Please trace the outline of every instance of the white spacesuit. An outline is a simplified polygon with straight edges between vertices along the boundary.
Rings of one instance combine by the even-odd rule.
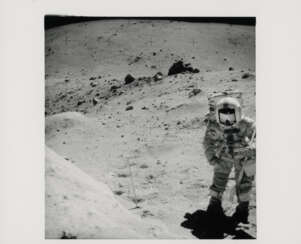
[[[251,190],[255,172],[255,161],[256,157],[255,140],[255,124],[253,120],[242,115],[241,104],[237,98],[226,95],[218,100],[209,103],[210,111],[207,117],[207,128],[203,143],[205,154],[209,162],[214,168],[213,182],[210,188],[210,193],[211,197],[207,212],[217,215],[223,213],[221,205],[222,196],[227,184],[230,172],[234,166],[235,170],[236,190],[237,199],[239,203],[233,216],[232,217],[237,223],[241,222],[248,223],[248,210]]]

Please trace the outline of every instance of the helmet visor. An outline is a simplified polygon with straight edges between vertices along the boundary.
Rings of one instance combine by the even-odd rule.
[[[218,112],[219,122],[224,125],[227,126],[231,126],[235,124],[237,122],[235,114],[235,109],[227,108],[225,109],[220,109]]]

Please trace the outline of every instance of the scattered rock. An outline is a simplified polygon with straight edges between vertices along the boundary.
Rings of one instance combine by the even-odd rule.
[[[129,174],[124,173],[120,173],[116,175],[118,176],[116,177],[125,178],[129,176]]]
[[[129,65],[131,65],[140,61],[141,59],[141,57],[140,56],[136,56],[134,60],[129,63]]]
[[[77,236],[70,234],[72,233],[66,233],[64,230],[60,239],[77,239]]]
[[[114,192],[114,194],[118,195],[122,195],[124,192],[125,191],[117,190],[112,192]]]
[[[193,73],[198,73],[199,71],[199,69],[196,69],[192,68],[190,63],[184,64],[182,60],[178,61],[177,61],[169,68],[168,75],[172,75],[182,73],[188,72]]]
[[[144,201],[144,199],[137,197],[127,197],[134,202],[136,204],[140,203]]]
[[[188,97],[190,98],[197,95],[197,94],[201,93],[202,90],[197,88],[195,88],[189,92]]]
[[[133,82],[135,79],[131,74],[129,74],[125,77],[124,82],[125,80],[125,84],[129,84]]]
[[[151,180],[154,179],[154,176],[151,174],[147,176],[146,177],[147,180]]]
[[[91,88],[92,87],[96,87],[98,84],[98,82],[96,81],[94,81],[90,83]]]
[[[139,167],[143,169],[150,167],[146,164],[143,164]]]
[[[80,100],[77,102],[77,106],[81,106],[80,105],[86,102],[85,100]]]
[[[99,101],[100,100],[96,97],[95,96],[92,100],[93,105],[95,106]]]
[[[90,77],[89,80],[91,80],[91,81],[96,79],[96,77]]]
[[[127,106],[129,107],[126,107],[125,111],[126,109],[126,111],[133,110],[133,106]]]
[[[145,106],[144,106],[140,109],[144,110],[148,110],[150,109]]]
[[[110,91],[114,92],[122,86],[118,86],[114,85],[110,87]]]
[[[148,210],[143,210],[142,215],[141,213],[141,217],[154,216],[154,214],[153,214]]]
[[[244,73],[241,78],[244,79],[250,78],[255,76],[251,75],[253,74],[248,73]]]
[[[153,78],[155,80],[153,81],[158,81],[163,79],[163,74],[160,72],[159,72],[155,74]]]

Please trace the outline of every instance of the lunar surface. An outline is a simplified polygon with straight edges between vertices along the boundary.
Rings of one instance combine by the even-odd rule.
[[[224,24],[194,23],[152,20],[106,20],[67,25],[45,30],[45,108],[46,178],[45,197],[46,201],[45,238],[126,238],[191,239],[196,238],[190,231],[181,226],[186,212],[193,212],[199,209],[206,209],[209,198],[208,194],[213,172],[204,155],[202,143],[206,127],[203,121],[208,109],[207,97],[209,93],[231,89],[243,91],[243,110],[245,115],[255,119],[255,27]],[[231,200],[230,191],[235,182],[231,175],[223,201],[223,206],[227,215],[231,215],[236,207],[236,199]],[[249,233],[256,236],[256,193],[254,185],[249,217],[250,225]],[[173,70],[169,69],[176,63]]]

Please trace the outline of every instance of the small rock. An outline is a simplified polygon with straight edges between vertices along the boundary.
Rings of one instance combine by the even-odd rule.
[[[96,87],[98,84],[98,82],[96,81],[94,81],[90,83],[91,88],[92,87]]]
[[[233,67],[228,67],[230,68],[227,70],[232,71],[235,69]]]
[[[133,110],[133,106],[127,106],[129,107],[126,107],[125,111],[126,109],[126,111]]]
[[[150,167],[146,164],[143,164],[139,167],[143,169]]]
[[[125,173],[119,173],[118,172],[117,177],[124,178],[129,177],[129,174]]]
[[[124,82],[125,80],[125,84],[129,84],[133,82],[135,79],[131,74],[129,74],[125,77]]]
[[[77,106],[79,106],[87,101],[83,100],[79,100],[77,104]]]
[[[61,235],[60,239],[77,239],[77,236],[75,235],[70,234],[72,233],[66,233],[64,230],[62,233],[62,237]]]
[[[147,180],[151,180],[154,179],[154,176],[151,174],[147,176],[146,177]]]
[[[241,78],[244,79],[246,79],[250,77],[251,75],[248,73],[244,73]]]
[[[233,82],[237,82],[239,80],[235,79],[230,80]]]
[[[155,74],[153,78],[155,80],[153,81],[158,81],[163,79],[163,74],[160,72],[159,72]]]
[[[189,98],[195,96],[201,92],[203,90],[195,88],[193,90],[189,92],[188,96]]]
[[[119,86],[114,86],[116,85],[110,87],[110,91],[114,92],[121,87]]]
[[[188,72],[193,73],[197,73],[200,71],[197,69],[192,68],[190,63],[184,64],[182,60],[178,61],[177,61],[169,68],[168,75],[172,75],[182,73]]]
[[[117,190],[112,192],[114,192],[114,194],[118,195],[122,195],[124,192],[125,191]]]
[[[93,105],[95,106],[99,101],[95,96],[92,100]]]

